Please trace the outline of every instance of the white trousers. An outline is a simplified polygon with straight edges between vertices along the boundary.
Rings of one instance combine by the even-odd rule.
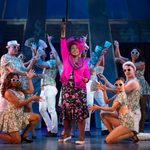
[[[104,93],[100,90],[96,91],[97,92],[93,91],[90,91],[90,89],[92,81],[91,80],[86,84],[87,94],[87,106],[92,106],[94,103],[94,98],[98,104],[98,105],[103,106],[105,106],[106,105],[104,101],[103,94]],[[91,116],[91,112],[89,112],[89,116],[86,120],[85,129],[85,131],[90,131],[90,124]],[[102,130],[106,130],[106,128],[101,120],[101,128]],[[100,119],[100,115],[99,118],[97,119]]]
[[[56,110],[56,106],[55,108],[56,102],[56,95],[58,91],[56,87],[55,86],[47,85],[48,86],[43,86],[43,90],[42,88],[40,96],[42,97],[42,99],[39,103],[39,111],[47,127],[47,130],[52,132],[53,133],[57,133],[58,131],[58,120]],[[48,115],[50,114],[50,116]],[[48,113],[49,111],[49,114]]]
[[[88,92],[87,97],[87,106],[89,107],[93,105],[94,99],[94,92]],[[91,113],[89,110],[89,117],[84,121],[86,121],[85,126],[85,131],[90,131],[90,125],[91,117]]]

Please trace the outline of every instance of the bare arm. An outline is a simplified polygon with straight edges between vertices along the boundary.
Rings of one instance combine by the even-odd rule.
[[[61,61],[59,56],[55,48],[52,43],[52,41],[51,41],[53,37],[48,35],[47,33],[47,36],[48,42],[52,51],[56,61],[57,66],[59,67],[61,65]]]
[[[115,51],[115,57],[117,58],[115,58],[117,62],[120,62],[122,64],[126,62],[127,60],[128,62],[128,58],[123,57],[120,52],[119,42],[118,41],[114,41]]]
[[[32,94],[34,91],[34,87],[32,82],[32,78],[36,75],[33,70],[30,70],[30,71],[26,73],[26,75],[28,79],[28,88],[25,92],[25,93],[30,94]]]
[[[28,72],[31,68],[32,70],[33,65],[36,63],[36,59],[34,58],[33,57],[30,61],[29,65],[26,67],[26,69]]]
[[[97,110],[111,111],[112,112],[116,110],[119,106],[120,105],[119,102],[114,102],[112,106],[113,107],[103,107],[96,105],[94,105],[90,107],[90,111]]]
[[[139,85],[138,81],[133,80],[129,80],[131,81],[127,81],[129,82],[125,84],[125,92],[127,93],[132,91],[133,90],[138,89],[140,85]]]
[[[109,88],[115,89],[115,86],[109,82],[105,76],[101,74],[102,75],[98,76],[100,79],[104,81]]]
[[[66,21],[62,21],[61,26],[61,38],[66,38]]]
[[[104,54],[102,57],[101,55],[97,63],[96,62],[96,66],[104,66],[105,59],[104,58]]]
[[[28,104],[33,101],[38,101],[42,98],[36,95],[36,94],[33,96],[26,100],[24,100],[22,101],[9,90],[7,90],[4,95],[4,98],[8,101],[13,104],[17,107],[22,107]]]
[[[24,76],[27,74],[24,72],[20,71],[16,69],[14,69],[7,65],[6,67],[9,72],[19,73],[17,74]]]

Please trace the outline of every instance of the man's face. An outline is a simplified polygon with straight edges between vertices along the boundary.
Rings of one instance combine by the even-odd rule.
[[[123,69],[124,73],[127,78],[132,77],[134,77],[135,73],[135,71],[132,66],[130,66],[126,65]]]
[[[16,45],[10,45],[8,49],[9,54],[17,56],[15,55],[18,55],[20,47]]]

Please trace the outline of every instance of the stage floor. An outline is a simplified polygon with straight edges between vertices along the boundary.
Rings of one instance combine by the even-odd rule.
[[[70,142],[58,144],[57,139],[60,137],[44,137],[44,135],[46,131],[46,129],[38,130],[36,130],[37,139],[35,139],[33,143],[29,144],[24,143],[22,144],[14,144],[16,145],[8,144],[3,144],[3,141],[0,141],[0,150],[75,150],[73,149],[80,150],[150,150],[150,141],[140,141],[136,144],[133,144],[131,140],[125,140],[117,144],[105,144],[104,142],[105,136],[101,136],[100,132],[102,131],[99,129],[94,129],[92,128],[91,132],[91,136],[85,138],[85,144],[83,145],[77,145],[76,146],[75,141],[77,138],[78,132],[76,129],[75,136]],[[146,128],[146,132],[149,132],[150,134],[150,125],[147,125]],[[59,135],[60,133],[62,131],[59,131]],[[60,130],[62,129],[60,128],[59,128]]]

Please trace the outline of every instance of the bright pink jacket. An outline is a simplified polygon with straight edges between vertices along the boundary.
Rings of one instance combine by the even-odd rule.
[[[66,38],[61,38],[61,53],[63,64],[63,71],[61,75],[60,79],[62,83],[62,84],[66,85],[68,83],[68,79],[69,79],[71,72],[72,74],[73,69],[68,60],[69,56],[69,52],[68,50]],[[83,82],[83,78],[87,78],[90,79],[90,72],[88,67],[87,62],[84,58],[83,60],[83,67],[79,68],[81,69],[75,70],[74,71],[74,79],[75,87],[78,88],[82,88],[86,89],[86,83]]]

